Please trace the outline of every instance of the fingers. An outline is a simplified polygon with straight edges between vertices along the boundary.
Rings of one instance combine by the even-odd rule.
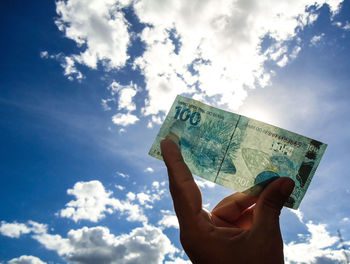
[[[214,224],[215,222],[215,226],[220,227],[227,227],[245,230],[249,230],[252,226],[254,213],[255,205],[252,205],[254,206],[248,208],[242,212],[240,216],[237,219],[233,221],[224,220],[223,218],[219,217],[214,214],[211,214],[211,219]]]
[[[239,218],[235,221],[235,225],[240,228],[246,230],[247,230],[251,229],[253,222],[253,218],[255,209],[255,205],[253,205],[253,206],[245,210]]]
[[[231,223],[238,219],[245,210],[256,202],[257,198],[252,196],[251,196],[238,192],[235,193],[225,198],[212,210],[212,214],[227,222]]]
[[[266,187],[260,196],[257,202],[255,211],[254,216],[253,228],[260,232],[266,232],[271,234],[271,232],[279,232],[279,218],[280,212],[284,204],[292,192],[294,188],[294,181],[289,178],[279,178]]]
[[[166,139],[161,142],[161,147],[163,158],[168,170],[169,182],[169,186],[174,204],[175,211],[179,219],[180,225],[185,223],[189,223],[193,222],[194,217],[200,213],[202,207],[202,203],[200,191],[194,180],[192,175],[189,169],[185,163],[181,154],[180,150],[176,144],[172,140]]]

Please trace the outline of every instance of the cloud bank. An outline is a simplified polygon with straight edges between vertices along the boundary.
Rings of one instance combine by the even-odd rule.
[[[344,252],[339,246],[339,239],[337,235],[331,235],[327,228],[327,224],[317,223],[313,223],[311,220],[304,224],[303,215],[299,210],[295,211],[291,210],[291,212],[294,212],[297,216],[300,222],[306,226],[308,233],[306,234],[299,234],[299,241],[293,241],[289,243],[284,245],[285,260],[287,264],[300,263],[316,264],[339,263],[344,263],[345,259],[344,256]],[[346,254],[350,255],[350,251],[346,250]]]
[[[174,254],[179,251],[170,241],[160,228],[150,225],[146,225],[134,229],[128,234],[124,234],[117,236],[113,235],[107,227],[100,226],[92,227],[83,227],[79,229],[69,231],[66,238],[56,234],[42,233],[37,233],[35,230],[31,231],[33,233],[32,238],[42,244],[46,249],[54,251],[60,256],[70,263],[85,264],[103,263],[110,264],[127,264],[150,263],[161,264],[167,255],[170,259],[174,259]],[[24,256],[12,259],[7,263],[16,264],[40,264],[45,263],[38,258],[33,256]]]
[[[150,263],[190,263],[183,259],[180,250],[173,245],[166,234],[168,229],[178,229],[179,225],[175,215],[171,210],[162,209],[152,225],[147,218],[142,222],[140,226],[118,235],[113,234],[108,227],[99,225],[90,227],[86,226],[76,229],[69,230],[66,235],[52,233],[54,229],[49,229],[47,225],[30,220],[25,223],[0,221],[0,234],[14,239],[29,236],[47,249],[55,252],[62,258],[71,263],[83,264],[102,263],[112,264],[117,263],[127,264]],[[112,192],[105,189],[102,183],[96,180],[87,182],[78,182],[66,192],[70,195],[74,195],[76,199],[67,203],[66,208],[60,211],[61,216],[69,218],[75,221],[84,219],[96,222],[104,218],[109,209],[118,211],[122,214],[126,214],[125,220],[130,222],[142,220],[144,216],[141,212],[152,208],[156,201],[160,201],[165,192],[165,182],[154,181],[149,188],[137,193],[129,192],[125,195],[126,199],[120,200],[112,196]],[[344,253],[340,246],[337,235],[333,235],[327,230],[327,226],[321,223],[305,222],[302,211],[291,210],[305,227],[307,231],[298,235],[298,239],[284,245],[285,259],[287,264],[298,263],[317,264],[330,263],[341,263],[344,259]],[[39,264],[46,263],[34,256],[24,255],[7,261],[8,263],[29,264]],[[344,241],[344,245],[349,245],[350,241]],[[119,172],[118,175],[126,175]],[[346,254],[350,254],[348,249]]]
[[[321,0],[315,1],[305,0],[289,1],[285,0],[263,1],[228,1],[224,0],[168,1],[146,0],[133,1],[105,0],[93,0],[88,2],[81,0],[71,0],[67,1],[57,1],[57,15],[56,24],[66,37],[75,41],[81,52],[67,56],[64,66],[66,76],[80,78],[77,68],[81,65],[94,69],[101,69],[105,71],[120,70],[131,65],[134,69],[140,71],[145,81],[145,86],[140,89],[124,89],[119,92],[118,111],[113,117],[113,122],[123,127],[136,123],[140,117],[129,112],[138,110],[142,116],[150,116],[149,128],[159,117],[159,113],[166,113],[176,94],[186,94],[198,99],[218,105],[230,110],[237,110],[247,96],[247,90],[268,85],[274,73],[266,69],[265,62],[272,62],[279,67],[283,67],[296,58],[301,49],[297,36],[305,27],[314,23],[318,17],[318,10],[324,5],[328,5],[332,17],[339,11],[342,0]],[[142,41],[144,50],[142,55],[134,57],[129,48],[137,42]],[[131,101],[139,92],[146,92],[147,95],[143,105],[137,106]],[[133,20],[126,16],[125,10],[132,10],[138,21]],[[132,26],[140,22],[143,26],[141,31],[135,31]],[[128,111],[121,114],[121,109]],[[116,87],[123,87],[120,83]],[[48,53],[41,56],[47,57]]]

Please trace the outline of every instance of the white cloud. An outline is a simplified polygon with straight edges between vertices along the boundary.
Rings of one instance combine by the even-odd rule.
[[[188,260],[185,260],[181,258],[175,258],[174,260],[170,261],[165,261],[164,264],[192,264],[192,262]]]
[[[288,57],[285,55],[283,55],[282,59],[277,62],[277,65],[280,67],[284,67],[288,62]]]
[[[108,228],[100,226],[90,228],[85,227],[75,230],[70,230],[65,238],[59,235],[45,233],[32,235],[32,238],[36,240],[40,243],[47,249],[55,251],[62,257],[71,263],[88,264],[100,263],[111,264],[149,263],[162,264],[166,255],[173,259],[173,255],[180,251],[172,244],[167,236],[163,233],[161,229],[150,225],[146,225],[134,229],[128,234],[122,234],[118,236],[111,234]],[[15,259],[11,263],[40,264],[45,263],[34,257],[26,256],[22,256],[21,258]]]
[[[326,229],[326,225],[322,224],[315,224],[310,221],[306,225],[310,234],[302,236],[300,237],[306,241],[304,242],[291,242],[285,246],[284,252],[285,252],[286,263],[317,263],[316,261],[319,259],[328,259],[328,261],[336,262],[340,263],[344,258],[342,250],[338,249],[334,249],[335,245],[338,241],[338,237],[330,235]]]
[[[138,200],[141,205],[145,205],[146,203],[151,201],[151,196],[148,194],[141,192],[142,193],[138,193],[136,196]]]
[[[61,53],[59,54],[53,55],[52,53],[51,55],[47,52],[49,51],[41,51],[40,53],[40,57],[43,59],[54,59],[59,60],[57,59],[62,59],[62,55]]]
[[[67,78],[72,81],[74,80],[75,77],[77,80],[81,80],[84,77],[80,71],[76,68],[75,62],[72,57],[70,57],[66,56],[61,64],[61,65],[64,69],[64,75],[69,77]]]
[[[158,190],[160,186],[160,183],[158,181],[154,181],[152,184],[152,187]]]
[[[27,228],[29,225],[29,227],[32,232],[37,234],[46,233],[48,228],[46,224],[38,223],[34,221],[29,220],[28,223]]]
[[[149,129],[153,128],[153,124],[152,121],[149,121],[147,125],[147,129],[148,127]]]
[[[59,255],[67,255],[73,251],[73,249],[69,239],[65,238],[57,234],[52,234],[44,233],[42,234],[35,234],[31,237],[36,240],[40,243],[44,245],[46,249],[52,250],[56,251]]]
[[[350,220],[350,218],[346,217],[345,217],[341,220],[344,222],[349,222]]]
[[[164,259],[165,255],[173,255],[177,250],[171,243],[167,236],[163,234],[161,230],[155,227],[147,225],[133,230],[128,234],[117,236],[112,235],[107,228],[103,227],[87,228],[87,227],[77,230],[71,230],[68,234],[69,240],[74,249],[67,257],[67,260],[78,263],[135,263],[162,263]]]
[[[152,118],[152,122],[159,125],[162,124],[165,118],[165,116],[161,117],[162,116],[154,116],[153,114]]]
[[[214,188],[216,184],[213,182],[207,180],[199,179],[201,178],[196,178],[195,181],[197,185],[201,188],[206,188],[206,187],[210,188]]]
[[[91,181],[89,182],[78,182],[74,185],[73,189],[68,189],[67,193],[76,197],[76,200],[71,201],[66,204],[66,208],[61,210],[59,214],[62,217],[72,218],[75,222],[81,219],[86,219],[91,221],[96,222],[100,219],[105,217],[105,212],[112,213],[111,207],[113,207],[114,202],[113,198],[110,197],[112,193],[105,190],[102,184],[98,181]]]
[[[323,32],[322,34],[313,36],[310,41],[310,44],[311,46],[315,46],[319,45],[320,41],[324,38],[325,34]]]
[[[121,185],[117,185],[116,183],[115,188],[116,188],[122,191],[126,188],[125,187]]]
[[[136,196],[133,192],[128,192],[126,196],[128,200],[132,201],[135,200]]]
[[[140,205],[144,206],[145,208],[149,209],[153,208],[153,204],[157,201],[159,201],[164,193],[165,193],[165,189],[160,189],[159,186],[155,185],[152,185],[152,190],[146,190],[146,192],[140,192],[136,194],[130,193],[129,198],[137,198],[138,201]],[[131,195],[132,194],[135,196],[131,197]]]
[[[13,238],[17,238],[21,236],[23,234],[27,234],[31,232],[38,233],[45,233],[47,230],[47,225],[38,223],[33,221],[29,220],[27,225],[22,223],[12,222],[14,223],[8,223],[4,221],[1,221],[0,229],[0,233],[5,236],[7,236]]]
[[[117,114],[112,116],[112,120],[114,124],[122,126],[127,126],[135,123],[140,119],[137,116],[129,113],[126,114],[118,113]]]
[[[203,206],[203,208],[207,210],[208,211],[210,211],[210,203],[204,203]]]
[[[114,98],[108,98],[106,99],[101,99],[101,104],[104,110],[104,111],[108,111],[112,110],[112,108],[109,104],[110,102],[114,102],[115,101]]]
[[[27,234],[31,232],[31,229],[24,224],[13,222],[15,223],[8,223],[4,221],[1,221],[0,232],[2,235],[7,236],[13,238],[17,238],[21,236],[23,234]]]
[[[178,220],[175,214],[173,213],[168,210],[161,210],[162,215],[163,214],[162,218],[158,221],[158,225],[162,228],[172,228],[179,229],[179,225]]]
[[[0,231],[2,235],[11,237],[12,238],[18,238],[22,235],[32,233],[32,237],[40,242],[45,241],[46,248],[51,249],[55,249],[60,254],[66,254],[70,250],[66,240],[61,237],[62,236],[56,235],[52,235],[47,233],[48,229],[46,224],[38,223],[30,220],[27,224],[14,222],[12,223],[7,223],[2,220],[0,230],[4,230],[4,232]],[[26,261],[30,261],[30,259],[35,260],[30,256],[25,256],[22,258],[16,259],[16,261],[23,261],[21,262],[12,262],[15,263],[27,263]],[[38,262],[33,262],[34,264]],[[32,262],[28,262],[28,263],[32,263]]]
[[[136,105],[134,104],[133,99],[136,94],[138,90],[137,85],[132,82],[131,81],[129,85],[122,85],[119,83],[115,81],[113,81],[108,88],[111,92],[112,97],[113,96],[117,94],[119,95],[118,104],[118,110],[125,109],[129,111],[132,111],[136,109]]]
[[[15,222],[11,223],[8,223],[4,221],[1,221],[0,229],[0,233],[5,236],[11,237],[12,238],[18,238],[22,235],[24,234],[28,234],[32,232],[38,234],[47,232],[47,226],[48,225],[39,223],[30,220],[29,219],[28,224],[19,223]]]
[[[61,59],[65,57],[62,57],[62,53],[57,54],[53,55],[52,53],[51,55],[47,52],[49,51],[41,51],[40,53],[40,57],[43,59],[48,59],[51,58],[49,59],[63,60]]]
[[[295,37],[297,33],[296,29],[315,22],[317,14],[307,12],[305,7],[315,4],[314,2],[301,0],[292,2],[284,1],[252,1],[247,4],[242,2],[224,1],[195,1],[190,4],[186,1],[177,1],[177,3],[152,1],[138,1],[135,5],[136,12],[142,22],[150,24],[153,28],[144,28],[141,38],[147,45],[146,53],[134,63],[141,68],[146,78],[146,88],[150,94],[143,114],[156,114],[159,110],[167,111],[171,102],[176,94],[193,92],[193,83],[198,82],[198,89],[195,93],[203,96],[211,96],[220,95],[219,104],[227,104],[227,108],[234,110],[240,105],[247,95],[244,86],[252,88],[258,83],[266,85],[269,73],[266,73],[263,67],[263,62],[270,58],[259,52],[262,38],[268,35],[278,43],[281,50],[285,48],[285,43]],[[175,30],[179,38],[180,46],[179,51],[175,53],[175,44],[170,38],[169,30]],[[338,5],[334,0],[331,4],[333,13],[338,10]],[[197,72],[194,77],[188,70],[190,64]],[[287,63],[287,56],[278,62],[281,67]],[[326,1],[319,1],[316,5],[318,9]]]
[[[127,215],[127,221],[136,221],[147,222],[147,217],[143,214],[143,210],[137,204],[133,204],[128,201],[123,201],[110,196],[114,193],[110,191],[106,191],[101,182],[94,180],[96,181],[84,182],[77,182],[72,189],[68,189],[67,193],[74,196],[77,198],[67,203],[65,208],[59,211],[58,215],[62,217],[71,218],[76,222],[80,220],[88,220],[94,222],[96,222],[105,217],[107,213],[110,214],[116,211]]]
[[[291,60],[292,59],[295,59],[298,55],[301,50],[301,47],[299,46],[295,46],[293,50],[290,55]]]
[[[143,208],[146,209],[152,209],[155,202],[156,202],[162,199],[163,195],[167,193],[165,187],[164,189],[165,184],[164,180],[163,182],[153,181],[155,182],[152,182],[151,188],[146,188],[142,191],[136,193],[129,191],[126,195],[127,201],[137,203]]]
[[[301,223],[303,223],[303,220],[304,216],[300,209],[295,210],[289,209],[289,210],[295,214],[298,218]]]
[[[338,27],[341,27],[342,25],[342,23],[338,21],[336,21],[331,24],[334,25]]]
[[[133,7],[138,18],[145,26],[140,36],[146,47],[145,52],[133,61],[134,68],[139,68],[144,76],[148,94],[142,114],[151,116],[148,127],[152,127],[152,123],[160,123],[157,113],[166,112],[177,94],[190,93],[195,98],[221,105],[230,110],[237,110],[247,96],[247,89],[269,84],[271,73],[264,68],[264,61],[273,60],[282,68],[299,53],[301,47],[292,47],[292,42],[303,28],[315,22],[318,17],[317,11],[324,3],[329,5],[332,17],[339,11],[342,0],[323,0],[313,1],[309,0],[237,1],[216,0],[174,1],[142,0],[138,1],[94,0],[87,4],[81,0],[57,1],[57,12],[59,16],[56,23],[60,30],[69,38],[75,41],[81,49],[81,53],[70,56],[66,60],[66,74],[75,73],[79,77],[75,64],[79,63],[95,69],[100,61],[105,70],[122,69],[128,59],[127,48],[130,44],[130,35],[134,34],[120,9],[129,5]],[[125,126],[133,124],[139,119],[135,115],[119,113],[113,117],[113,122]],[[135,94],[135,90],[125,90],[121,97],[123,102],[129,102]],[[270,37],[272,50],[267,47],[268,52],[263,52],[261,46],[265,37]],[[135,109],[135,104],[120,104],[119,106],[126,109]]]
[[[121,172],[116,172],[116,175],[121,177],[124,178],[129,178],[129,175]]]
[[[147,128],[153,128],[153,124],[158,124],[158,125],[162,124],[165,119],[165,116],[164,115],[160,116],[152,115],[151,120],[150,119],[147,125]]]
[[[7,262],[9,264],[45,264],[47,263],[38,258],[34,256],[23,255],[18,258],[16,258],[12,259]]]
[[[345,25],[343,27],[344,30],[350,30],[350,25],[349,21],[346,21]]]
[[[153,173],[154,171],[154,169],[150,167],[148,167],[143,171]]]
[[[76,62],[74,58],[74,56],[66,56],[61,53],[55,54],[56,55],[51,54],[51,56],[47,51],[44,51],[40,52],[40,57],[43,59],[54,59],[60,62],[60,64],[64,70],[64,74],[71,82],[75,79],[79,81],[81,81],[84,77],[82,73],[76,68]]]
[[[40,57],[45,59],[49,58],[48,52],[47,51],[43,51],[41,52],[40,53]]]
[[[118,113],[112,116],[112,121],[117,125],[124,126],[124,127],[135,123],[140,119],[136,115],[131,113],[136,110],[136,106],[134,102],[134,98],[138,91],[137,85],[132,82],[128,85],[122,85],[114,80],[108,87],[111,93],[112,98],[102,99],[102,105],[105,110],[111,110],[111,108],[108,104],[108,102],[117,102],[118,110],[125,110],[127,113]],[[125,129],[120,129],[120,133],[125,132]],[[117,95],[118,99],[115,98]]]
[[[298,263],[304,263],[308,264],[319,263],[342,263],[344,259],[344,252],[340,249],[336,249],[339,239],[337,235],[331,235],[327,230],[327,225],[323,224],[316,224],[310,221],[305,224],[309,234],[299,234],[299,241],[293,241],[289,243],[284,245],[285,260],[287,264]],[[300,221],[300,222],[304,224],[303,219],[303,213],[299,210],[295,212]],[[350,251],[347,251],[347,254],[350,254]],[[291,212],[294,212],[292,209]]]
[[[152,184],[152,190],[151,188],[152,195],[152,199],[160,200],[162,196],[166,194],[167,193],[167,189],[165,188],[166,182],[164,181],[161,182],[155,181]]]
[[[81,0],[77,0],[63,1],[61,0],[56,2],[56,11],[59,16],[55,22],[59,29],[64,33],[66,37],[75,41],[81,49],[81,53],[71,56],[71,60],[95,69],[97,68],[97,63],[101,61],[107,69],[114,68],[119,68],[125,65],[127,58],[128,60],[127,50],[129,43],[128,23],[120,9],[127,5],[129,1],[106,0],[93,0],[88,2]]]

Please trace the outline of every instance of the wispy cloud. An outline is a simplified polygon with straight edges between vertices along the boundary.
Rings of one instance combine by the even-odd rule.
[[[310,44],[311,46],[315,46],[319,45],[320,41],[324,38],[325,34],[323,32],[322,34],[313,36],[310,41]]]
[[[116,175],[123,178],[129,178],[129,175],[121,172],[116,172]]]

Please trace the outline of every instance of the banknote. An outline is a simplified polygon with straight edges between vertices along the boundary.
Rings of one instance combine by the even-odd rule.
[[[327,145],[319,141],[244,116],[219,109],[189,98],[178,95],[175,100],[149,152],[150,155],[162,161],[160,142],[165,138],[170,138],[177,142],[185,161],[193,174],[231,189],[257,196],[270,182],[279,177],[288,177],[294,180],[296,186],[285,205],[286,206],[297,210],[309,186],[313,176],[326,149]]]

